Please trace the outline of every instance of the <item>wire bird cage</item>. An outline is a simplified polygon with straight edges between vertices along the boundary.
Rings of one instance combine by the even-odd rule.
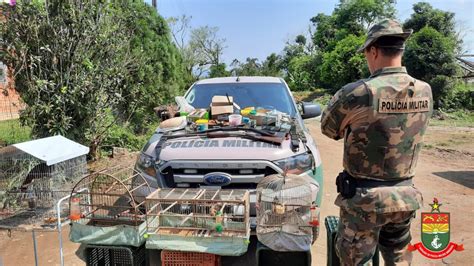
[[[88,153],[88,148],[60,136],[51,137],[12,145],[0,149],[0,211],[0,224],[5,225],[14,226],[19,225],[12,222],[23,223],[28,215],[22,216],[24,219],[12,219],[12,216],[21,216],[20,214],[26,211],[30,213],[37,218],[38,212],[46,212],[52,208],[59,199],[69,194],[70,189],[75,182],[86,174],[87,170],[86,154]]]
[[[318,219],[313,202],[316,198],[319,186],[310,176],[285,175],[274,174],[266,177],[257,185],[257,236],[260,242],[272,249],[278,251],[306,251],[310,249],[313,238],[313,231],[314,221]]]
[[[151,188],[143,176],[131,168],[127,168],[117,169],[113,174],[110,170],[93,173],[81,179],[72,189],[70,201],[70,217],[73,221],[91,225],[103,226],[124,225],[138,225],[144,221],[145,216],[144,197],[138,193],[145,190],[147,195],[151,193]],[[142,198],[141,202],[135,198],[137,197]]]
[[[72,189],[69,206],[70,206],[70,212],[69,217],[72,221],[70,237],[71,241],[79,243],[102,245],[124,245],[137,247],[144,243],[144,234],[146,230],[145,219],[145,203],[144,199],[146,195],[150,194],[152,190],[146,180],[141,174],[129,167],[119,167],[117,168],[93,173],[81,179]]]
[[[247,249],[247,242],[250,234],[249,211],[249,191],[245,190],[195,189],[158,189],[146,198],[147,218],[147,248],[154,249],[176,250],[198,252],[203,252],[220,255],[236,256],[245,253]]]

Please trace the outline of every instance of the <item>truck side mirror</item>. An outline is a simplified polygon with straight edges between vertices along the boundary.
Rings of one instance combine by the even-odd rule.
[[[307,119],[316,117],[321,115],[321,108],[319,104],[303,102],[301,104],[302,109],[302,113],[301,115],[303,119]]]

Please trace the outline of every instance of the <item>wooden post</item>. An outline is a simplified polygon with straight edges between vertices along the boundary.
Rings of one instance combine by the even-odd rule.
[[[152,5],[156,10],[157,6],[157,0],[152,0]]]

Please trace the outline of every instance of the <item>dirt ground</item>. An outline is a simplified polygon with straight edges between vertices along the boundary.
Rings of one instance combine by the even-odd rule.
[[[465,251],[459,252],[455,251],[448,258],[436,261],[427,259],[417,252],[414,255],[413,265],[473,265],[471,256],[474,252],[474,235],[472,229],[472,222],[474,215],[474,128],[451,128],[433,127],[428,130],[426,138],[426,147],[423,151],[418,166],[415,181],[416,186],[422,191],[424,198],[424,205],[413,222],[412,227],[413,244],[421,241],[420,232],[420,212],[430,212],[429,204],[435,196],[442,204],[441,211],[451,213],[451,241],[460,244],[464,244]],[[342,161],[342,142],[330,140],[321,134],[317,120],[309,120],[307,124],[318,145],[323,162],[325,180],[321,216],[338,215],[338,209],[333,203],[336,197],[336,189],[334,183],[335,177],[341,169]],[[0,232],[0,265],[34,265],[33,244],[31,232],[4,231]],[[59,265],[58,237],[57,232],[37,232],[39,265]],[[312,249],[312,265],[326,265],[326,231],[323,224],[320,235]],[[79,245],[69,242],[66,230],[63,234],[65,265],[85,265],[75,254]]]

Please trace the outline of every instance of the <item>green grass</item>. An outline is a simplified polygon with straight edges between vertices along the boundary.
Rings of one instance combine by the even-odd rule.
[[[438,111],[432,118],[430,121],[430,125],[434,126],[457,127],[474,127],[474,112],[465,110],[460,110],[456,111],[447,113]]]
[[[431,144],[426,144],[426,142],[423,146],[423,148],[428,149],[433,149],[436,147]]]
[[[31,128],[21,125],[19,119],[13,119],[11,120],[0,121],[0,144],[9,145],[26,141],[31,140]]]

